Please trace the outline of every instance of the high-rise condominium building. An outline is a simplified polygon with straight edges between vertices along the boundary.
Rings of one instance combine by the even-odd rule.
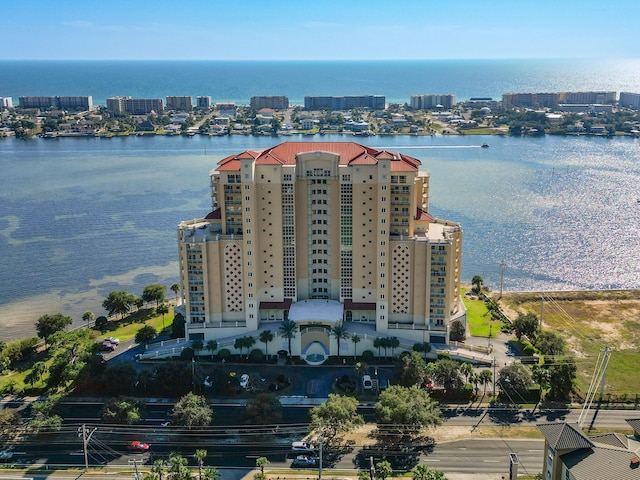
[[[621,107],[637,109],[640,108],[640,94],[636,93],[625,92],[620,92],[620,96],[619,104]]]
[[[284,96],[253,96],[250,100],[250,107],[258,110],[263,108],[267,108],[277,110],[284,110],[289,108],[289,101],[288,97]]]
[[[197,96],[197,108],[200,109],[210,109],[212,105],[211,96]]]
[[[116,97],[107,98],[106,104],[107,109],[115,112],[122,113],[127,112],[133,115],[147,115],[152,112],[161,113],[164,109],[164,103],[162,99],[147,99],[133,98],[129,96],[118,96]]]
[[[167,109],[171,110],[175,110],[190,111],[193,109],[193,100],[191,96],[166,96],[166,105]]]
[[[448,108],[452,108],[456,103],[456,98],[454,94],[421,94],[417,95],[411,95],[410,100],[410,105],[412,108],[421,110],[426,109],[432,109],[437,107]]]
[[[179,223],[178,240],[183,305],[177,309],[185,315],[187,339],[216,340],[219,346],[233,350],[236,338],[247,336],[257,338],[262,331],[270,330],[275,336],[269,351],[288,350],[288,340],[278,334],[287,322],[293,322],[297,333],[291,340],[291,353],[313,363],[322,363],[328,356],[372,350],[376,355],[375,338],[397,337],[397,348],[410,350],[417,342],[448,343],[452,321],[466,325],[466,313],[459,293],[462,240],[461,225],[432,217],[428,212],[429,176],[418,159],[395,152],[374,149],[351,142],[287,142],[263,151],[247,151],[224,158],[210,174],[212,210],[206,217]],[[336,325],[361,338],[359,343],[334,338]]]
[[[93,107],[92,100],[92,96],[19,96],[19,104],[21,108],[53,108],[63,110],[91,110]]]

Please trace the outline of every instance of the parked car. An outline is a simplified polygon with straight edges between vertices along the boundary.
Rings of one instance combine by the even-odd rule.
[[[102,345],[102,349],[103,351],[112,352],[115,350],[116,346],[113,344],[109,342],[103,342]]]
[[[109,337],[105,337],[104,342],[107,342],[117,346],[118,344],[119,346],[120,341],[119,339],[114,337],[108,336]]]
[[[423,384],[422,386],[426,389],[431,390],[434,388],[433,380],[431,378],[427,378]]]
[[[0,461],[5,462],[6,462],[12,459],[14,454],[13,453],[12,451],[8,450],[4,450],[0,451]]]
[[[364,375],[362,378],[362,384],[363,390],[372,390],[373,386],[373,383],[370,375]]]
[[[317,462],[316,458],[312,456],[302,455],[298,455],[293,459],[292,466],[297,466],[301,467],[308,466],[315,466]]]
[[[389,383],[387,379],[381,378],[379,380],[379,390],[381,390],[382,391],[387,389],[389,385]]]
[[[240,387],[245,388],[245,389],[248,387],[249,383],[249,379],[250,379],[249,375],[245,373],[246,374],[242,374],[240,378]]]
[[[134,453],[144,453],[149,451],[150,447],[150,445],[146,443],[139,441],[132,441],[128,446],[128,450]]]
[[[310,452],[314,450],[314,446],[308,442],[302,441],[296,441],[291,444],[291,450],[294,451],[301,451]]]

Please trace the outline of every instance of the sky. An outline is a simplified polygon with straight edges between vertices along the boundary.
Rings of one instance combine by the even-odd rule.
[[[634,0],[385,0],[111,0],[104,1],[77,0],[22,0],[6,2],[2,10],[3,47],[0,51],[0,59],[7,60],[344,60],[531,58],[638,58],[640,46],[637,32],[640,15],[640,1]]]

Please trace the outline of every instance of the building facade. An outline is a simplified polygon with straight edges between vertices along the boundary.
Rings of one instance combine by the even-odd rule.
[[[0,109],[8,109],[13,108],[13,101],[12,97],[0,97]]]
[[[116,97],[107,98],[106,105],[108,110],[120,113],[124,113],[127,112],[133,115],[147,115],[153,112],[160,113],[164,111],[164,103],[162,99],[145,99],[133,98],[129,96],[118,96]]]
[[[411,95],[410,100],[410,106],[415,109],[420,110],[433,109],[439,106],[443,108],[452,108],[456,103],[456,98],[454,94],[444,94],[440,95],[434,94],[422,94],[418,95]]]
[[[418,342],[448,343],[451,323],[456,320],[466,324],[466,313],[459,293],[462,240],[461,225],[432,217],[428,212],[429,174],[419,170],[420,161],[402,154],[369,148],[352,142],[288,142],[260,152],[248,151],[222,159],[210,175],[212,210],[206,217],[180,223],[178,230],[182,311],[186,321],[186,335],[189,340],[215,341],[229,349],[236,338],[269,330],[277,336],[283,321],[294,321],[299,332],[292,340],[291,354],[300,356],[310,363],[321,363],[328,356],[353,351],[357,344],[332,337],[332,329],[339,324],[362,339],[357,351],[372,350],[377,337],[398,337],[401,347],[409,350]]]
[[[50,108],[62,110],[91,110],[93,107],[92,96],[19,96],[19,102],[20,108]]]
[[[197,108],[200,109],[206,110],[210,109],[212,105],[211,96],[197,96]]]
[[[634,109],[640,109],[640,93],[621,92],[620,94],[619,105],[622,107]]]
[[[263,108],[267,108],[277,110],[285,110],[289,108],[289,101],[288,97],[284,96],[253,96],[250,100],[250,106],[251,108],[259,110]]]
[[[308,110],[349,110],[359,108],[375,110],[384,110],[386,106],[386,97],[382,95],[356,95],[352,96],[305,96],[304,101],[304,108]]]
[[[167,109],[172,110],[191,111],[193,108],[193,100],[191,96],[166,96],[166,105]]]

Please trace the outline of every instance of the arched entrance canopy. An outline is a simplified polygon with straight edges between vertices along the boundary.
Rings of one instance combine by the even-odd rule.
[[[342,322],[343,316],[343,309],[344,307],[342,303],[334,300],[314,299],[308,299],[291,304],[288,317],[291,320],[297,323],[318,322],[333,324]]]

